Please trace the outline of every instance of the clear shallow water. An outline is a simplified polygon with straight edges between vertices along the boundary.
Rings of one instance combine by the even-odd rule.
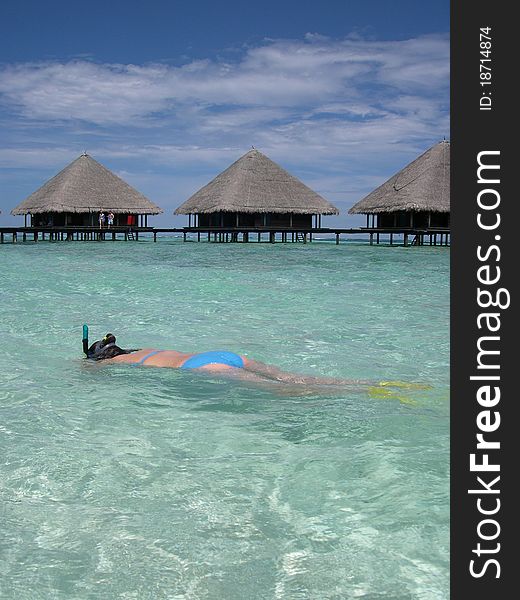
[[[162,240],[138,242],[6,244],[0,248],[0,454],[1,458],[0,597],[7,599],[340,599],[443,599],[449,597],[449,249],[441,248],[372,247],[361,244],[209,244]],[[388,397],[348,391],[339,395],[305,396],[283,395],[224,379],[181,371],[86,364],[81,355],[81,325],[88,322],[92,341],[113,330],[122,346],[172,348],[187,351],[227,348],[292,371],[310,374],[423,382],[434,386],[429,390],[404,390]]]

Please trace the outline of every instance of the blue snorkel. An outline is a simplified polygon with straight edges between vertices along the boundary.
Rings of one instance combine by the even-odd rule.
[[[82,337],[83,350],[84,354],[88,357],[88,325],[84,323],[83,328],[83,339]]]

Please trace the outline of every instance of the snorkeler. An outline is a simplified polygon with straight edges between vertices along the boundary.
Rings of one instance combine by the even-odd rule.
[[[391,388],[428,389],[429,385],[397,381],[372,381],[310,376],[286,372],[272,365],[266,364],[226,350],[207,351],[200,353],[184,353],[176,350],[142,349],[124,349],[117,345],[115,335],[109,332],[101,339],[88,346],[88,326],[83,325],[83,350],[87,358],[92,360],[141,366],[215,372],[272,389],[275,387],[280,393],[296,393],[300,394],[321,393],[326,390],[344,390],[347,385],[350,390],[366,390],[371,397],[398,399],[401,403],[414,404],[413,400],[395,393]]]
[[[374,385],[373,382],[358,380],[346,380],[329,377],[319,377],[302,375],[285,372],[274,366],[266,364],[226,350],[209,351],[200,353],[185,353],[174,350],[161,350],[149,348],[143,349],[124,349],[116,344],[116,337],[111,333],[107,333],[101,340],[94,342],[89,348],[84,329],[84,350],[87,358],[96,361],[106,361],[112,363],[122,363],[140,366],[206,371],[233,374],[240,378],[258,382],[267,381],[300,385]]]

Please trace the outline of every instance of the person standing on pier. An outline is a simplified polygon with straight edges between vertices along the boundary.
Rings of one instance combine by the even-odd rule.
[[[112,211],[110,211],[107,216],[107,220],[108,228],[109,228],[113,225],[114,221],[114,215]]]
[[[102,229],[105,223],[105,215],[102,209],[100,211],[98,216],[99,228]]]

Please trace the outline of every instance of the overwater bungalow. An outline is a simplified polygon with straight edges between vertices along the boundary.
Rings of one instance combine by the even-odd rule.
[[[366,214],[366,227],[389,230],[406,228],[415,229],[449,229],[450,225],[450,142],[445,140],[429,149],[357,203],[349,210],[349,214]]]
[[[114,213],[114,226],[146,227],[148,215],[160,214],[164,211],[135,189],[90,156],[84,153],[29,196],[11,211],[11,215],[25,215],[26,226],[33,227],[49,226],[54,227],[92,227],[98,225],[98,215],[100,211]],[[30,222],[26,223],[29,216]]]
[[[335,215],[339,213],[338,209],[281,167],[256,149],[252,149],[194,194],[175,210],[175,214],[189,215],[189,227],[206,229],[255,228],[276,228],[291,231],[321,227],[321,215]]]

